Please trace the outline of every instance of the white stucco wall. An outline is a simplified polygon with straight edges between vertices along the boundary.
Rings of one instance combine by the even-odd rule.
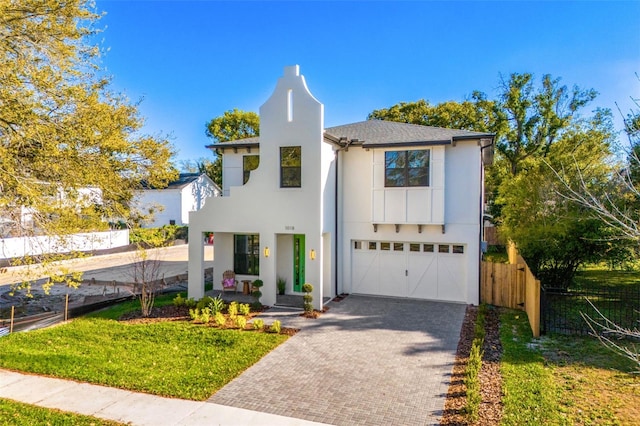
[[[444,184],[446,188],[444,199],[444,234],[440,224],[423,224],[421,233],[416,223],[408,224],[398,221],[400,225],[397,233],[394,221],[380,224],[374,233],[372,212],[375,207],[373,200],[372,182],[374,178],[374,169],[373,164],[377,154],[373,150],[351,147],[349,151],[340,153],[341,187],[339,196],[341,209],[341,224],[339,232],[340,244],[339,277],[339,292],[352,292],[351,245],[352,240],[371,241],[386,241],[453,244],[461,244],[465,246],[466,256],[466,294],[461,302],[477,304],[479,300],[478,267],[479,252],[480,182],[480,149],[475,141],[458,142],[456,146],[447,145],[444,149],[444,156],[433,156],[444,159]],[[403,211],[409,216],[423,216],[420,212]],[[422,207],[415,205],[411,208],[430,208],[426,202]],[[401,207],[406,210],[407,204]]]
[[[200,233],[204,230],[216,231],[216,257],[214,265],[214,281],[219,281],[224,270],[233,268],[233,259],[220,255],[218,244],[218,233],[254,233],[260,235],[260,277],[264,282],[262,302],[268,305],[275,303],[279,253],[277,241],[280,235],[305,234],[306,280],[314,285],[314,303],[318,309],[322,306],[324,261],[330,261],[330,257],[325,258],[322,241],[323,222],[322,215],[333,196],[333,185],[328,181],[334,156],[331,146],[323,141],[324,113],[322,104],[315,99],[307,89],[306,83],[297,66],[285,67],[284,76],[279,79],[272,95],[260,108],[261,125],[260,130],[260,166],[252,172],[251,179],[244,186],[229,186],[229,196],[213,198],[199,211],[190,214],[189,297],[199,298],[203,295]],[[302,159],[301,164],[302,188],[280,188],[280,147],[301,146]],[[242,176],[241,156],[224,154],[223,161],[230,161],[229,167],[225,167],[229,182]],[[263,255],[263,247],[269,247],[271,253],[268,258]],[[316,253],[316,259],[311,261],[307,255],[313,249]],[[333,222],[326,222],[327,228],[333,226]]]

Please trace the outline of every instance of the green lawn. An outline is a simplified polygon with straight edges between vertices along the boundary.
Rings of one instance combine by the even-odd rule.
[[[584,266],[577,272],[574,280],[575,288],[640,288],[640,272],[637,270],[627,270],[611,269],[602,264]]]
[[[81,381],[165,396],[198,400],[204,400],[284,341],[288,336],[251,331],[222,330],[207,326],[196,325],[183,321],[171,321],[146,324],[130,324],[109,319],[95,318],[78,318],[69,323],[51,328],[24,333],[15,333],[0,340],[0,367],[15,370]],[[104,317],[111,317],[132,307],[134,303],[127,308],[117,307],[98,313]]]
[[[504,395],[503,399],[504,407],[502,423],[506,425],[546,424],[561,425],[617,425],[636,424],[640,416],[640,375],[633,373],[635,366],[632,362],[606,349],[594,337],[552,335],[533,340],[526,316],[522,311],[506,310],[501,317],[500,335],[504,353],[501,363]]]
[[[13,401],[0,398],[0,426],[29,426],[36,425],[75,426],[113,426],[122,425],[122,423],[104,420],[93,417],[70,413],[52,409],[39,407],[32,405]]]

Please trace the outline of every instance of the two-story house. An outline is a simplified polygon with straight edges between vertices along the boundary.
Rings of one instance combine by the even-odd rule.
[[[204,294],[203,271],[203,234],[215,233],[214,285],[219,288],[224,270],[234,270],[239,279],[263,279],[262,302],[268,305],[276,303],[276,278],[287,279],[287,293],[298,294],[305,281],[314,284],[314,306],[320,309],[323,298],[349,293],[427,299],[477,304],[479,300],[479,269],[481,256],[483,189],[483,168],[492,158],[493,134],[480,133],[375,120],[324,128],[323,106],[309,91],[297,65],[286,68],[273,93],[260,109],[261,124],[259,137],[211,145],[211,149],[223,152],[223,196],[209,200],[201,210],[190,214],[189,242],[189,297],[200,298]]]

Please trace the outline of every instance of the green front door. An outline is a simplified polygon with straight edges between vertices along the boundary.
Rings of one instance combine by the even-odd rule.
[[[302,287],[305,282],[305,236],[296,234],[294,237],[294,258],[293,265],[294,263],[293,280],[293,290],[297,292],[302,292]]]

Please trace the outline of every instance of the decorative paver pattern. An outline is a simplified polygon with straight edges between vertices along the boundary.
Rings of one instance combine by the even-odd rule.
[[[265,323],[269,324],[273,319],[280,319],[283,326],[301,328],[300,332],[281,345],[210,398],[209,402],[336,425],[387,425],[391,424],[414,425],[437,424],[442,414],[466,306],[459,304],[414,300],[357,296],[352,295],[339,302],[330,302],[328,311],[316,320],[299,317],[299,311],[286,311],[273,308],[264,314]]]

